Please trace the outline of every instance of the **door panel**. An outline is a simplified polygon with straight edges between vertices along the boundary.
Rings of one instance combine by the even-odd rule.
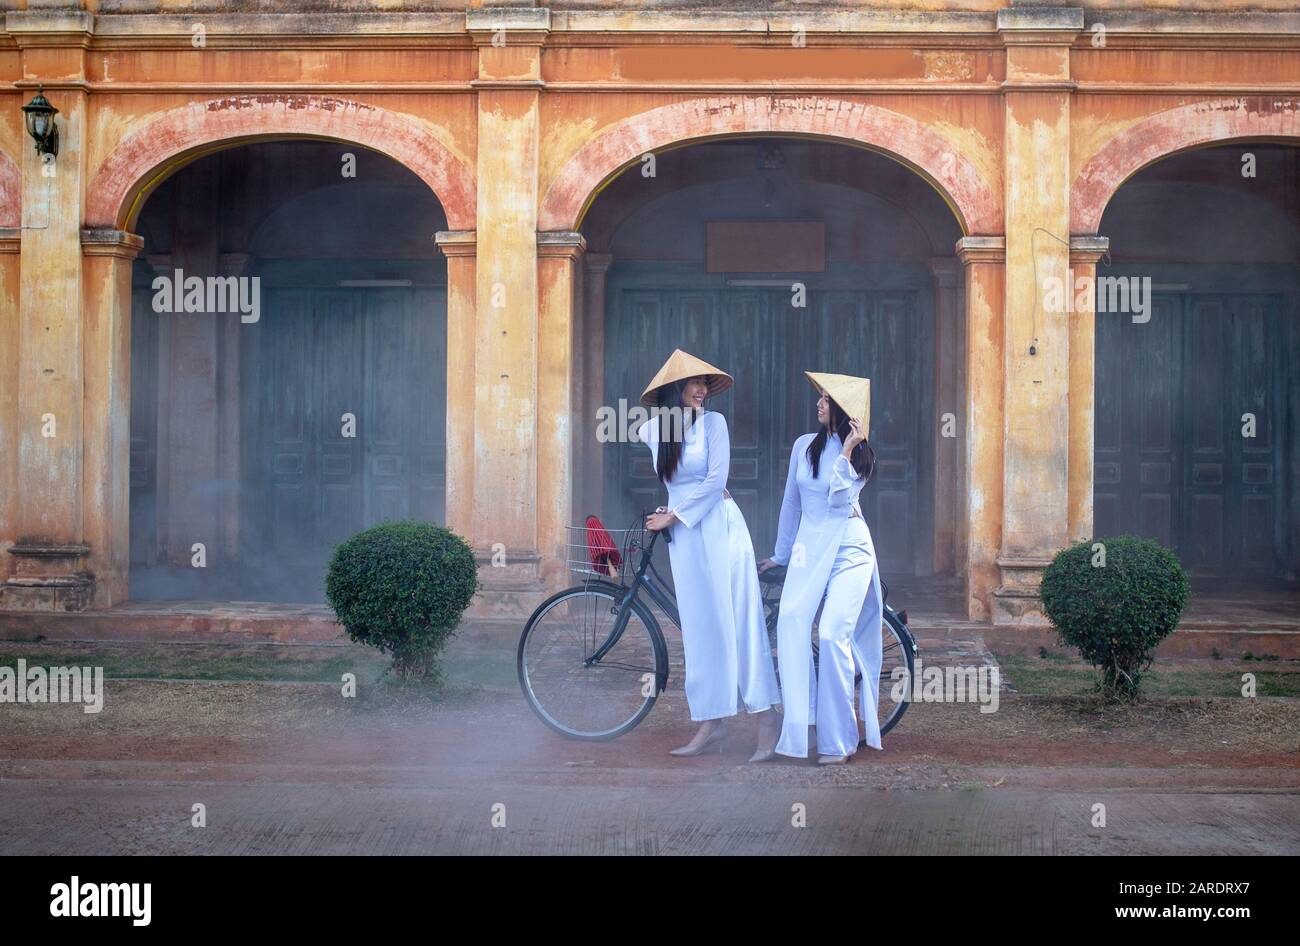
[[[443,522],[445,476],[445,295],[425,289],[346,290],[272,289],[267,291],[262,320],[242,335],[243,463],[241,554],[243,595],[278,600],[313,601],[323,598],[324,573],[334,545],[377,522],[415,518]],[[355,429],[345,432],[346,414],[355,418]]]
[[[1279,296],[1251,294],[1181,294],[1156,295],[1148,323],[1134,323],[1129,315],[1100,315],[1096,322],[1095,535],[1104,536],[1130,532],[1149,537],[1175,550],[1192,576],[1269,578],[1279,574],[1284,560],[1285,525],[1276,469],[1284,447],[1279,441],[1285,390]],[[1255,437],[1243,437],[1243,414],[1255,415]]]

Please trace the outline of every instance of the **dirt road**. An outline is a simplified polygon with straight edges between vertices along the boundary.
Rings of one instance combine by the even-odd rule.
[[[1168,700],[1129,710],[1102,710],[1087,701],[1005,698],[998,713],[983,716],[974,705],[917,705],[880,753],[864,751],[848,766],[830,770],[793,762],[748,766],[753,724],[740,720],[720,753],[686,760],[667,756],[691,731],[679,694],[667,693],[641,728],[613,743],[575,743],[541,728],[514,692],[494,688],[441,704],[409,699],[342,699],[336,686],[316,684],[110,682],[104,712],[93,716],[72,705],[0,705],[0,854],[133,853],[896,853],[1123,854],[1300,853],[1300,731],[1296,701]],[[191,824],[199,804],[207,826]]]

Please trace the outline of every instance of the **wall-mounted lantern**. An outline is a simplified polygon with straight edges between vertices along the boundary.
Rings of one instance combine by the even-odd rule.
[[[41,155],[49,154],[56,157],[58,153],[58,132],[54,117],[59,111],[44,97],[42,85],[32,100],[21,109],[25,114],[27,131],[34,140],[37,153]]]

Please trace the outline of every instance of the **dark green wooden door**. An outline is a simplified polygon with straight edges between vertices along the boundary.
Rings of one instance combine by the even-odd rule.
[[[929,309],[920,311],[916,291],[809,290],[806,308],[792,308],[789,291],[761,289],[619,289],[610,292],[606,324],[606,404],[617,405],[621,397],[634,405],[645,384],[675,347],[725,368],[737,381],[732,389],[708,403],[728,418],[732,453],[729,489],[746,517],[759,559],[771,555],[792,441],[815,428],[815,392],[802,373],[807,369],[867,376],[873,381],[871,438],[879,459],[878,473],[861,497],[883,568],[890,574],[928,574],[933,545],[932,464],[928,459],[931,430],[933,326]],[[665,492],[655,477],[649,453],[641,444],[606,445],[606,517],[608,524],[625,527],[639,511],[661,503]]]
[[[273,289],[268,292],[261,321],[241,329],[242,427],[241,559],[245,592],[258,597],[311,602],[322,598],[325,568],[336,543],[380,521],[410,519],[444,522],[446,322],[444,293],[421,289]]]
[[[1193,577],[1274,578],[1282,573],[1286,538],[1285,508],[1281,459],[1285,454],[1285,344],[1280,321],[1281,299],[1276,295],[1171,293],[1155,296],[1149,323],[1133,323],[1131,315],[1099,314],[1096,327],[1095,536],[1138,533],[1173,549]]]

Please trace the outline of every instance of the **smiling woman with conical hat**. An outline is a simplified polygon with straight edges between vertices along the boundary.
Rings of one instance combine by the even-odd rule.
[[[759,567],[788,566],[778,617],[778,658],[784,701],[784,722],[776,753],[802,758],[808,755],[808,726],[815,722],[819,765],[846,763],[859,746],[859,736],[854,701],[855,673],[862,672],[861,703],[866,745],[881,749],[877,706],[882,649],[883,602],[873,542],[859,504],[859,494],[874,470],[874,455],[866,441],[870,408],[870,379],[846,375],[805,372],[820,394],[817,404],[819,431],[801,436],[793,443],[774,554]],[[814,669],[811,641],[812,625],[821,605],[819,665]]]
[[[680,619],[685,663],[685,690],[691,718],[702,723],[692,740],[672,754],[695,755],[720,744],[725,734],[722,719],[736,715],[742,703],[749,713],[761,714],[756,758],[770,756],[780,728],[773,706],[780,698],[770,652],[752,542],[743,515],[726,490],[730,453],[728,429],[723,415],[703,408],[705,399],[732,386],[733,380],[728,373],[684,351],[676,349],[643,392],[642,403],[660,410],[638,428],[638,436],[651,450],[656,473],[668,492],[668,506],[647,517],[647,529],[672,531],[669,553]]]
[[[711,397],[721,393],[732,387],[734,380],[728,373],[680,349],[675,350],[647,386],[641,397],[641,401],[644,405],[653,407],[659,405],[657,390],[669,384],[695,377],[704,378],[707,385],[707,395]]]

